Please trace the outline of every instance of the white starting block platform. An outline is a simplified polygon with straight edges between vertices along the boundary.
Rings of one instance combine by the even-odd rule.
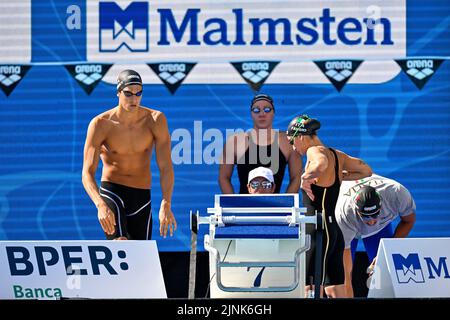
[[[211,298],[303,298],[305,287],[305,253],[310,247],[310,238],[306,234],[306,223],[316,223],[316,216],[305,216],[306,208],[299,208],[299,199],[298,194],[277,194],[275,195],[215,195],[215,201],[214,208],[208,208],[209,216],[201,217],[197,215],[197,224],[209,224],[209,234],[205,235],[204,242],[205,249],[209,251],[210,283]]]

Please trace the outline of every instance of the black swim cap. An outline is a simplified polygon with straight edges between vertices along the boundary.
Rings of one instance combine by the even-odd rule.
[[[294,118],[289,124],[286,134],[291,137],[294,138],[300,135],[311,135],[316,134],[316,131],[320,129],[321,125],[319,121],[306,115],[302,115]]]
[[[133,85],[141,85],[142,87],[142,80],[140,75],[136,71],[127,69],[120,72],[117,79],[117,91],[122,91],[126,86]]]
[[[250,107],[253,107],[254,103],[258,101],[263,100],[268,102],[272,105],[273,109],[275,109],[272,97],[266,94],[261,93],[256,95],[252,99]]]
[[[363,186],[357,193],[354,198],[356,209],[358,213],[364,216],[368,217],[379,214],[381,207],[381,200],[380,196],[376,190],[376,189],[370,186]]]

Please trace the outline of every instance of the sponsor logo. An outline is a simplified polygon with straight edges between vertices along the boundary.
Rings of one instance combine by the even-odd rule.
[[[241,76],[254,91],[259,91],[263,84],[267,80],[271,73],[278,64],[280,62],[262,61],[247,61],[245,62],[235,62],[231,63],[233,66]]]
[[[395,60],[404,72],[416,86],[420,91],[431,78],[435,73],[444,60],[442,59],[426,59],[403,59]]]
[[[162,81],[170,92],[171,92],[173,95],[197,63],[175,62],[171,62],[169,63],[162,63],[148,64],[148,65]]]
[[[345,85],[355,72],[358,68],[362,62],[361,60],[328,60],[324,61],[313,61],[339,92],[342,90]]]
[[[392,258],[394,263],[395,270],[397,277],[398,283],[408,283],[411,281],[418,283],[423,283],[425,282],[422,270],[420,263],[418,254],[417,253],[413,254],[409,254],[406,258],[399,254],[392,254]]]
[[[123,261],[126,257],[126,252],[122,250],[115,252],[104,246],[91,246],[87,247],[90,260],[84,262],[80,254],[84,251],[82,246],[61,246],[60,253],[56,248],[49,246],[35,246],[32,251],[25,247],[19,246],[5,246],[11,276],[17,276],[21,277],[36,274],[43,276],[47,275],[47,268],[62,268],[67,275],[73,275],[75,274],[83,276],[89,275],[94,276],[99,276],[104,274],[113,275],[117,275],[120,270],[126,271],[129,267],[127,262]],[[114,265],[121,261],[118,267]],[[85,263],[83,268],[78,266]],[[115,256],[116,253],[120,261]],[[59,263],[61,259],[64,263]]]
[[[65,67],[70,74],[77,82],[88,95],[90,95],[94,89],[112,65],[113,64],[78,64],[74,65],[65,65]]]
[[[0,86],[3,92],[8,96],[9,96],[24,77],[31,67],[30,65],[0,65]]]
[[[360,44],[369,45],[393,45],[391,25],[390,19],[381,16],[375,23],[380,28],[375,28],[373,19],[358,17],[346,17],[341,20],[333,15],[331,8],[322,8],[320,17],[293,17],[289,18],[257,17],[252,14],[245,12],[243,8],[233,8],[231,15],[234,19],[228,20],[218,17],[205,18],[205,11],[199,8],[191,8],[186,10],[184,16],[177,20],[172,9],[166,8],[157,9],[159,14],[160,34],[158,45],[170,45],[175,42],[190,45],[200,45],[204,44],[212,46],[221,45],[240,45],[261,46],[266,45],[297,46],[310,46],[321,42],[326,45],[333,46],[337,44],[354,45]],[[199,34],[199,20],[204,22],[205,27],[204,34]],[[358,30],[358,36],[349,37],[350,29],[347,27],[352,24],[352,33]],[[249,19],[245,19],[248,15],[252,15]],[[381,30],[382,34],[378,34]]]
[[[20,285],[13,285],[14,298],[19,299],[24,299],[22,298],[31,299],[54,299],[61,298],[62,296],[62,290],[59,288],[31,288],[23,287]]]
[[[405,258],[403,255],[394,253],[392,256],[397,277],[398,283],[403,284],[408,283],[411,281],[417,283],[424,283],[425,281],[423,269],[422,269],[418,253],[411,253]],[[426,265],[427,277],[428,280],[433,279],[450,279],[450,275],[447,261],[447,257],[443,256],[443,257],[434,258],[428,257],[423,257],[424,265]]]
[[[6,242],[0,243],[0,258],[2,262],[0,269],[2,280],[0,284],[0,298],[27,299],[56,299],[64,297],[134,297],[165,296],[165,291],[163,285],[162,275],[158,266],[152,270],[154,263],[158,262],[156,246],[148,241],[134,245],[124,244],[108,244],[104,241],[100,242],[87,242],[63,241],[62,243],[52,242],[39,242],[34,244],[22,242]],[[151,279],[155,280],[155,287],[149,287],[141,284],[143,279]],[[132,290],[123,286],[124,282],[131,285]],[[139,254],[145,252],[145,257],[139,260]],[[121,288],[120,293],[111,288]]]
[[[123,47],[132,52],[145,52],[149,50],[149,35],[148,31],[149,23],[149,9],[148,2],[132,2],[124,9],[114,2],[99,2],[99,52],[115,52]]]
[[[314,3],[306,14],[301,4],[292,2],[287,10],[259,10],[262,1],[244,1],[234,6],[212,1],[193,3],[178,2],[170,4],[165,1],[124,1],[87,1],[87,59],[92,62],[115,61],[119,62],[130,61],[143,63],[186,60],[182,55],[197,63],[215,64],[213,78],[209,73],[199,74],[192,80],[196,83],[230,83],[227,64],[232,61],[234,67],[254,91],[260,90],[262,85],[271,81],[270,73],[276,62],[271,62],[268,69],[261,65],[243,66],[247,62],[263,63],[270,61],[292,61],[296,64],[313,59],[324,60],[349,55],[347,59],[359,59],[364,54],[372,59],[404,56],[406,49],[406,0],[393,0],[390,6],[373,6],[371,1],[351,1],[354,10],[349,11],[332,1]],[[365,69],[355,80],[359,83],[382,83],[390,80],[400,71],[391,65],[386,71],[375,75]],[[285,77],[277,77],[276,83],[311,83],[310,75],[296,72],[295,68],[291,68]],[[330,77],[320,78],[320,82],[332,81],[336,87],[343,87],[351,75],[352,70],[335,70]],[[371,14],[370,7],[378,8],[375,15]],[[150,78],[147,83],[155,83],[156,78]],[[239,78],[234,77],[232,83],[239,83]],[[253,58],[260,61],[246,61]],[[169,76],[172,81],[177,81]]]

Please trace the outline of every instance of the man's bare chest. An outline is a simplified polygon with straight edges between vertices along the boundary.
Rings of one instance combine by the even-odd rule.
[[[124,125],[116,123],[111,126],[104,144],[109,152],[121,154],[133,154],[152,151],[151,150],[153,146],[154,138],[150,129],[147,125],[143,124]]]

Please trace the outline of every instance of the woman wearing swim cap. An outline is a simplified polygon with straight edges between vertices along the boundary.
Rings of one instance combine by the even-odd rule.
[[[324,238],[322,242],[322,266],[320,284],[325,287],[326,294],[330,297],[345,297],[346,293],[344,285],[345,277],[343,263],[343,255],[344,245],[343,236],[337,224],[335,217],[335,208],[339,193],[340,185],[342,180],[352,180],[359,179],[372,175],[372,169],[360,159],[352,157],[339,150],[326,147],[318,137],[317,132],[321,126],[319,121],[306,115],[302,115],[294,118],[288,126],[287,137],[294,150],[302,156],[306,156],[306,166],[301,178],[301,184],[303,203],[307,210],[307,215],[314,215],[316,211],[321,212],[324,224]],[[314,279],[315,271],[315,237],[314,230],[311,225],[307,225],[307,232],[311,234],[312,245],[307,254],[307,279]]]
[[[297,193],[300,187],[300,178],[302,167],[301,161],[292,149],[286,139],[285,132],[280,132],[272,127],[275,115],[275,105],[271,96],[261,93],[254,96],[250,103],[249,110],[254,127],[246,132],[240,132],[235,134],[228,138],[223,149],[221,163],[219,167],[219,185],[223,194],[229,194],[236,193],[231,182],[234,169],[236,167],[239,180],[239,193],[244,194],[248,194],[247,180],[249,173],[260,166],[272,169],[276,193],[284,192],[289,193]],[[289,180],[287,186],[282,188],[283,181],[286,169],[289,171]]]

